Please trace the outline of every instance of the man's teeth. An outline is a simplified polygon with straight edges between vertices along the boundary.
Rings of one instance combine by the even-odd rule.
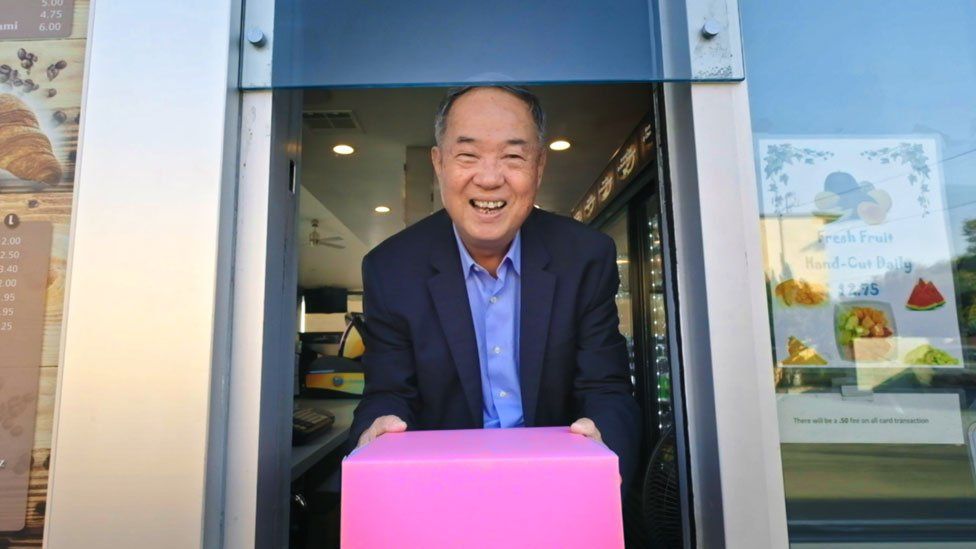
[[[506,201],[490,201],[472,200],[471,202],[474,206],[478,208],[491,210],[500,208],[506,205]]]

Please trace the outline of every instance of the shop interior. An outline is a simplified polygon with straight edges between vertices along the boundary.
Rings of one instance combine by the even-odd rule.
[[[299,212],[296,222],[298,261],[298,332],[296,338],[292,459],[291,547],[338,547],[340,471],[352,415],[365,384],[360,360],[367,344],[363,339],[361,260],[370,248],[442,207],[430,158],[434,115],[445,88],[407,88],[331,89],[306,90],[303,101]],[[665,219],[661,218],[662,182],[666,175],[655,133],[659,131],[654,87],[647,84],[589,85],[531,86],[540,99],[548,117],[548,163],[536,207],[581,220],[609,234],[616,241],[621,284],[617,299],[621,331],[628,340],[635,393],[645,414],[644,466],[660,472],[644,476],[625,501],[625,524],[628,546],[640,547],[662,539],[680,542],[689,530],[687,482],[677,480],[684,474],[681,439],[680,403],[676,421],[672,382],[675,371],[667,316]],[[642,136],[647,147],[638,163],[624,146]],[[618,188],[610,195],[605,181],[616,172]],[[643,493],[650,490],[664,495],[649,503]]]

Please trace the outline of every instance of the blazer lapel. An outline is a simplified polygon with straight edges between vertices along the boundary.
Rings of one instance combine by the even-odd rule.
[[[479,427],[483,426],[483,400],[481,383],[480,364],[477,351],[477,345],[466,287],[463,277],[457,243],[449,225],[443,232],[450,239],[438,238],[431,255],[432,265],[439,272],[428,280],[428,288],[433,301],[465,394],[475,424]]]
[[[524,422],[527,427],[535,426],[536,413],[544,356],[549,330],[549,322],[556,281],[555,275],[545,270],[550,258],[531,215],[522,228],[522,260],[519,353],[519,374],[522,396]]]

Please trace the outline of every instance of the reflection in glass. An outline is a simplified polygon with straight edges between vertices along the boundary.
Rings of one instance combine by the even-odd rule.
[[[976,100],[976,49],[971,29],[976,19],[976,5],[969,0],[825,1],[814,3],[771,3],[749,0],[740,3],[748,71],[771,332],[770,358],[776,389],[790,543],[863,542],[877,548],[893,542],[976,542],[976,486],[971,432],[976,424]]]
[[[628,222],[625,210],[619,214],[608,224],[604,230],[614,241],[616,246],[617,256],[616,260],[620,282],[619,288],[615,298],[619,320],[619,330],[626,340],[628,352],[629,369],[631,376],[631,383],[635,384],[635,370],[632,303],[630,289],[630,275],[628,229]]]
[[[660,215],[655,213],[648,220],[648,255],[650,279],[649,296],[651,321],[649,326],[653,349],[652,353],[656,384],[656,392],[658,403],[658,432],[665,432],[673,423],[673,404],[671,392],[671,366],[669,356],[666,313],[664,292],[663,255],[661,248]],[[648,211],[655,211],[653,198],[648,204]]]
[[[728,71],[713,73],[692,70],[687,18],[684,9],[667,9],[664,20],[658,3],[645,0],[617,0],[613,2],[567,2],[559,0],[495,0],[489,3],[426,0],[421,10],[415,2],[370,2],[339,0],[277,0],[275,6],[272,88],[447,85],[484,83],[653,82],[681,80],[741,80],[741,64],[728,59]],[[246,45],[243,55],[260,55],[260,49]]]

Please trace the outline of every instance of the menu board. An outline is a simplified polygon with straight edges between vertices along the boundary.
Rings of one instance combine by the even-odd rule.
[[[72,31],[72,21],[74,13],[74,0],[0,0],[0,40],[7,39],[31,39],[68,37]]]
[[[778,366],[813,368],[898,368],[913,367],[962,368],[963,359],[955,296],[947,218],[937,138],[924,135],[888,137],[824,138],[759,137],[757,148],[762,191],[761,216],[776,362]]]
[[[0,369],[17,368],[39,368],[44,324],[44,301],[46,293],[52,238],[52,228],[49,222],[21,222],[16,214],[7,214],[0,232],[0,350]]]
[[[38,395],[46,293],[53,227],[47,222],[21,222],[16,214],[7,214],[0,229],[0,350],[0,474],[0,531],[21,530],[25,522],[24,508],[27,499],[36,410]]]
[[[0,547],[42,546],[53,426],[54,401],[58,375],[68,248],[80,120],[90,0],[0,0],[0,351]]]
[[[648,113],[631,133],[627,140],[614,154],[605,170],[591,186],[571,211],[571,215],[574,219],[583,223],[588,223],[598,216],[632,181],[643,168],[656,160],[655,129],[651,113]]]

